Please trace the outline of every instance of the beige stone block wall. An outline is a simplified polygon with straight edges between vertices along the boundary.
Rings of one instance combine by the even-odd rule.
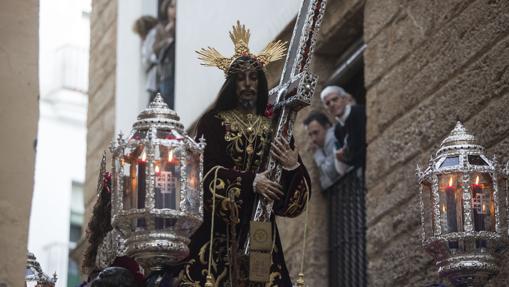
[[[367,92],[368,133],[367,182],[368,193],[367,197],[369,278],[369,286],[420,286],[439,281],[431,257],[422,250],[420,239],[420,222],[415,168],[417,163],[426,163],[441,141],[451,131],[458,116],[490,154],[496,154],[500,161],[509,161],[509,114],[507,110],[509,103],[509,1],[463,1],[367,0],[364,17],[364,39],[368,46],[365,55],[365,73]],[[503,274],[493,281],[491,286],[507,286],[509,268],[505,267]]]
[[[0,16],[0,84],[0,128],[1,140],[0,157],[2,161],[0,172],[0,286],[23,286],[27,247],[29,218],[34,181],[35,151],[35,143],[37,134],[39,85],[38,80],[38,64],[39,0],[6,0],[1,3]]]
[[[87,120],[87,149],[86,160],[85,193],[84,197],[85,201],[85,228],[90,218],[97,194],[96,190],[101,158],[104,150],[108,148],[110,143],[114,136],[115,114],[116,61],[117,15],[117,1],[93,0],[92,3],[91,26],[91,35],[89,69],[89,98]],[[73,253],[73,257],[79,258],[86,247],[86,242],[81,241],[77,250]],[[106,166],[110,166],[109,160]]]

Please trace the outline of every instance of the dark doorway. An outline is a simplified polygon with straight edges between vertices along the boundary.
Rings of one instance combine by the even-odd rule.
[[[326,191],[329,205],[328,210],[329,238],[329,286],[362,287],[367,285],[366,227],[365,187],[364,182],[364,167],[357,167],[348,172]],[[364,107],[365,103],[364,67],[363,54],[365,46],[360,38],[341,56],[336,69],[328,80],[326,85],[337,85],[343,88],[352,95],[358,106]]]

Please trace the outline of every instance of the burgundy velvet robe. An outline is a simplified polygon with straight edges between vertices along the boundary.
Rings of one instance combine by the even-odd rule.
[[[261,157],[270,145],[270,137],[272,132],[269,119],[263,116],[247,115],[232,111],[227,111],[214,114],[205,115],[200,121],[197,128],[197,138],[204,137],[207,143],[204,153],[204,222],[191,239],[189,258],[180,266],[179,277],[181,281],[180,286],[204,286],[207,273],[211,225],[213,184],[215,179],[215,192],[216,196],[215,223],[213,251],[212,276],[215,282],[214,286],[225,286],[230,279],[228,251],[232,248],[230,241],[232,234],[236,234],[239,249],[243,247],[249,228],[249,224],[254,205],[256,194],[253,189],[253,182],[256,174],[262,171],[258,169],[262,162]],[[304,210],[310,187],[310,180],[306,169],[299,158],[300,166],[292,171],[283,171],[282,183],[285,196],[274,203],[274,213],[279,216],[294,217],[300,214]],[[272,254],[270,281],[266,286],[292,286],[285,263],[280,240],[273,215],[271,220],[275,238],[275,242]],[[238,222],[232,222],[232,214],[238,215]],[[261,286],[251,282],[248,286]],[[246,272],[241,272],[243,277],[247,277]],[[235,227],[235,233],[230,229]]]

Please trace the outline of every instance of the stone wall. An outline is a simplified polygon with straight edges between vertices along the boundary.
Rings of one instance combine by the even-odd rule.
[[[96,190],[101,158],[103,152],[109,145],[114,136],[115,124],[116,49],[117,27],[117,1],[97,0],[92,1],[90,54],[89,65],[89,97],[87,121],[87,141],[86,172],[84,192],[85,206],[86,207],[85,216],[86,221],[90,219],[97,194]],[[80,258],[86,244],[83,240],[79,245],[77,250],[73,254],[73,258]],[[84,222],[85,230],[88,223]],[[110,164],[108,161],[108,168]]]
[[[425,164],[440,142],[451,131],[458,116],[491,155],[496,154],[499,160],[505,161],[509,160],[509,72],[509,1],[483,0],[428,1],[406,0],[367,0],[364,15],[364,39],[367,44],[365,55],[365,70],[368,122],[367,193],[369,286],[422,286],[439,281],[431,257],[421,249],[418,191],[415,175],[416,163]],[[500,277],[492,282],[492,286],[508,286],[509,265]]]
[[[0,168],[0,252],[1,256],[0,265],[0,286],[23,286],[24,271],[26,259],[29,220],[34,180],[35,151],[37,134],[39,85],[38,80],[38,65],[39,1],[35,0],[7,0],[2,2],[0,13],[0,72],[0,126],[1,142],[0,157],[2,161]]]

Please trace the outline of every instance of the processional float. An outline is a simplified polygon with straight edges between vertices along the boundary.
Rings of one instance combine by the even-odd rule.
[[[177,263],[187,256],[189,239],[203,221],[203,195],[202,186],[204,141],[197,143],[187,135],[176,113],[168,108],[159,95],[139,116],[127,140],[120,134],[110,149],[113,155],[112,184],[112,226],[119,231],[125,248],[125,255],[133,257],[137,261],[148,271],[161,270],[164,266]],[[297,111],[310,104],[317,81],[317,76],[308,71],[316,39],[325,9],[326,0],[303,0],[296,21],[284,68],[278,85],[270,91],[269,96],[273,106],[274,137],[281,137],[290,142]],[[273,201],[258,198],[252,218],[252,222],[269,223],[272,212]],[[270,170],[269,178],[276,182],[280,181],[282,171],[281,167],[269,152],[266,169]],[[266,253],[271,251],[254,248],[250,237],[243,249],[244,254],[255,253]],[[302,265],[296,285],[304,286]]]

